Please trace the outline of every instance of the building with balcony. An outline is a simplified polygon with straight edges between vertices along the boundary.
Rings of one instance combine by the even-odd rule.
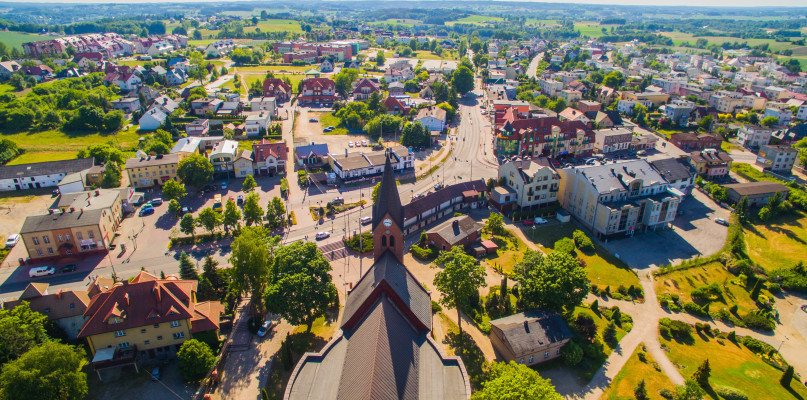
[[[515,193],[515,204],[521,208],[527,208],[540,207],[555,203],[558,195],[560,177],[545,157],[510,161],[499,166],[498,178],[503,181],[509,190]]]
[[[729,172],[731,164],[734,160],[727,153],[714,149],[707,149],[690,153],[690,163],[699,175],[701,175],[708,179],[720,179],[726,177]]]
[[[772,171],[778,173],[789,174],[791,171],[798,157],[798,150],[790,146],[784,145],[764,145],[759,150],[756,162],[757,165],[761,165],[763,169]]]

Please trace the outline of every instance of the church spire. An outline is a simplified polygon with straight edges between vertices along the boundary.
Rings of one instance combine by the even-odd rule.
[[[373,229],[380,223],[387,213],[390,217],[399,227],[403,227],[403,209],[394,176],[391,162],[392,154],[388,148],[386,154],[385,166],[377,198],[373,206],[372,223]]]

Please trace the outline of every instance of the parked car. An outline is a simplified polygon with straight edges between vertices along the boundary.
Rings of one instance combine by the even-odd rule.
[[[367,147],[368,145],[368,141],[366,140],[362,140],[361,143],[363,147]]]
[[[348,144],[349,147],[352,148],[354,147],[354,142],[350,141]]]
[[[540,217],[535,217],[534,219],[534,223],[537,224],[544,224],[548,223],[548,220],[545,219]]]
[[[322,130],[325,132],[330,132],[334,130],[336,128],[333,126],[329,126],[325,128]]]
[[[536,223],[532,220],[530,219],[526,219],[522,221],[522,224],[525,226],[532,226]]]
[[[266,336],[272,329],[274,325],[273,321],[269,320],[266,320],[261,326],[258,330],[257,333],[258,337],[262,338]]]
[[[77,265],[75,264],[68,264],[61,267],[60,266],[59,272],[62,273],[66,273],[75,272],[77,269]]]
[[[185,206],[183,207],[182,207],[181,211],[183,215],[189,213],[190,211],[189,207]]]
[[[311,118],[310,117],[309,122],[314,123],[318,122],[318,119],[316,118]]]
[[[372,217],[368,216],[364,217],[363,216],[360,220],[361,225],[367,225],[371,223],[372,221]]]
[[[236,204],[239,205],[243,205],[245,199],[243,195],[241,194],[239,194],[236,199]]]
[[[646,151],[644,150],[640,150],[636,152],[636,155],[642,157],[640,156],[644,156],[646,155]]]
[[[226,191],[228,187],[226,182],[222,182],[220,185],[220,189],[224,191]]]
[[[439,190],[443,188],[443,185],[439,183],[437,184],[435,184],[433,188],[434,188],[435,192],[437,190]]]
[[[158,381],[160,378],[160,370],[159,366],[154,366],[156,367],[152,368],[150,375],[151,375],[151,380],[154,381]]]
[[[150,203],[153,206],[158,206],[162,204],[163,204],[163,199],[158,197],[151,200]]]
[[[9,235],[4,245],[8,248],[14,247],[19,241],[20,239],[20,235],[18,234],[13,234]]]
[[[321,240],[330,237],[330,233],[329,232],[321,231],[322,232],[317,232],[315,236],[316,240]]]
[[[54,275],[56,271],[54,267],[44,266],[39,267],[34,267],[29,270],[29,276],[30,278]]]
[[[341,205],[345,203],[345,202],[344,198],[340,197],[336,197],[336,198],[330,201],[329,204],[336,205]]]
[[[141,217],[149,215],[154,214],[155,211],[153,207],[142,207],[139,212],[139,216]]]
[[[728,226],[729,226],[729,222],[725,219],[721,218],[715,218],[715,222],[721,225]]]

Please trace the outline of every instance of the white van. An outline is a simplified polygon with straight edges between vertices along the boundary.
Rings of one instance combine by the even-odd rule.
[[[43,266],[41,267],[35,267],[30,269],[29,272],[29,276],[30,278],[46,276],[50,275],[54,275],[56,271],[54,267]]]
[[[363,216],[360,220],[361,225],[366,225],[371,223],[372,221],[372,217],[368,216],[364,217]]]

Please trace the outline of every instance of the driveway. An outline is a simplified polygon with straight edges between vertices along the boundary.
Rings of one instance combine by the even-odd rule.
[[[607,249],[634,269],[645,269],[650,267],[677,263],[683,260],[698,256],[707,256],[718,252],[723,246],[727,233],[727,228],[714,222],[717,217],[728,219],[730,212],[717,204],[699,191],[693,190],[692,195],[686,197],[679,207],[679,215],[673,223],[671,229],[662,229],[638,233],[634,237],[608,240],[604,244]]]

